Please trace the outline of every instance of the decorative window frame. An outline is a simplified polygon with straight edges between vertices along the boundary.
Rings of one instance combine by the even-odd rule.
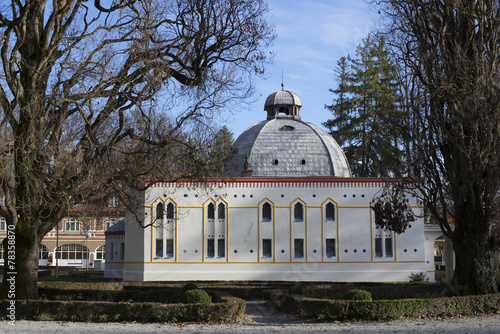
[[[395,233],[381,228],[378,228],[375,223],[375,218],[372,210],[372,261],[396,261],[396,246]],[[382,204],[388,201],[392,203],[392,199],[388,197],[382,198]],[[375,198],[370,206],[375,202],[381,199],[379,198]]]
[[[296,198],[290,205],[290,213],[292,222],[297,223],[305,223],[307,220],[307,206],[306,202],[299,198]],[[297,214],[297,205],[299,205],[299,203],[302,207],[301,212],[302,213],[302,217],[298,217]]]
[[[152,259],[155,261],[165,261],[169,262],[173,261],[177,261],[177,242],[178,206],[177,202],[172,198],[170,197],[166,199],[158,198],[153,202],[151,215],[152,239],[151,247],[152,255]],[[171,217],[169,207],[171,204],[173,207]],[[158,212],[158,207],[161,207],[161,213]],[[158,240],[162,240],[160,244],[158,244]],[[159,251],[158,247],[161,247],[161,251]],[[171,247],[167,246],[171,243]],[[168,252],[170,248],[172,252]]]
[[[290,203],[290,262],[308,262],[308,206],[306,201],[299,197],[298,197]],[[296,239],[303,239],[303,256],[297,256],[296,254],[295,247]],[[298,203],[302,206],[302,217],[297,217],[297,208]]]
[[[275,203],[268,198],[264,198],[259,204],[259,222],[263,222],[267,223],[269,222],[273,223],[274,222],[275,212]],[[266,204],[270,206],[270,218],[264,217],[264,207]]]
[[[258,231],[259,245],[258,262],[271,262],[275,261],[276,257],[276,244],[275,240],[276,228],[275,224],[276,210],[276,204],[270,199],[266,197],[259,202],[258,207]],[[270,256],[264,252],[264,240],[270,240]],[[264,209],[265,205],[269,205],[270,214],[270,218],[264,218]]]
[[[216,199],[210,197],[203,205],[203,261],[227,262],[228,258],[228,235],[229,209],[229,204],[223,197]],[[209,207],[212,203],[213,207],[213,218],[209,216]],[[223,206],[221,210],[221,205]]]
[[[339,203],[332,198],[330,197],[321,203],[322,237],[323,241],[322,245],[323,249],[322,254],[322,258],[323,262],[337,262],[339,259]],[[327,253],[327,239],[335,239],[335,255],[331,255]],[[327,208],[329,205],[333,205],[334,212],[334,216],[332,220],[327,214]]]

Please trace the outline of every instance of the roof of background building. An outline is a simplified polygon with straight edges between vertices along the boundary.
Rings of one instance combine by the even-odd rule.
[[[125,232],[125,220],[122,220],[118,222],[109,227],[105,232],[105,233],[112,232]]]

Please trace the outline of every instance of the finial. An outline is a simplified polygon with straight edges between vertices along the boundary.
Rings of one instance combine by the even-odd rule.
[[[283,67],[282,70],[282,82],[281,85],[283,91],[284,89],[284,80]]]

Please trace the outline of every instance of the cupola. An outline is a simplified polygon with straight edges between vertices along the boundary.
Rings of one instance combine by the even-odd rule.
[[[293,119],[300,120],[299,110],[302,106],[302,102],[298,95],[288,90],[284,90],[284,86],[282,84],[282,90],[274,92],[268,96],[265,103],[264,110],[267,111],[267,120],[278,119],[276,118],[289,119]]]

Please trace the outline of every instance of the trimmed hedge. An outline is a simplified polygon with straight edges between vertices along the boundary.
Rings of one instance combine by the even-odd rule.
[[[121,302],[144,302],[169,303],[177,303],[180,292],[180,289],[176,288],[167,288],[152,290],[97,290],[75,289],[69,289],[47,288],[39,288],[39,295],[41,299],[61,301],[98,301]]]
[[[245,301],[234,297],[222,297],[223,302],[208,304],[177,304],[112,302],[80,301],[21,300],[16,301],[16,320],[64,321],[125,322],[211,322],[218,323],[237,322],[245,312],[246,305]],[[10,300],[2,300],[0,304],[1,309],[5,309],[9,306]],[[7,314],[2,314],[0,320],[7,320]]]
[[[470,315],[500,312],[500,294],[494,294],[475,296],[446,297],[440,298],[388,300],[359,301],[316,299],[302,296],[281,294],[277,292],[272,295],[271,300],[277,308],[300,316],[318,319],[341,320],[353,319],[362,320],[375,320],[428,317]]]
[[[208,295],[208,293],[203,290],[199,289],[192,289],[186,291],[181,294],[180,298],[180,302],[184,303],[185,304],[209,304],[212,302],[212,298]]]
[[[370,292],[365,290],[356,289],[348,291],[346,294],[345,293],[344,299],[349,300],[355,300],[372,301],[372,296]]]
[[[182,287],[182,293],[186,292],[187,291],[192,290],[199,289],[197,285],[194,283],[191,282],[186,284]]]
[[[373,299],[377,300],[398,299],[417,298],[431,296],[442,296],[447,295],[448,288],[445,284],[439,283],[428,283],[424,284],[406,283],[390,284],[386,283],[334,283],[332,284],[327,284],[306,286],[304,290],[304,295],[309,297],[321,299],[343,299],[347,291],[355,289],[365,290],[371,293]]]

